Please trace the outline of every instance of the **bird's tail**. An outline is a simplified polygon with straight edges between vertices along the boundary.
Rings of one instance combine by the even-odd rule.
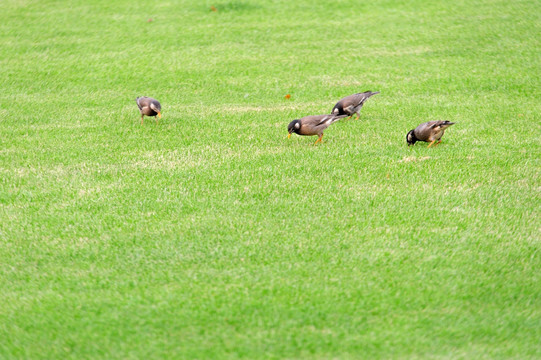
[[[330,115],[326,115],[314,126],[318,126],[324,124],[329,124],[326,126],[329,126],[335,122],[347,116],[348,115],[344,115],[328,114]]]
[[[438,128],[441,129],[445,129],[456,123],[446,120],[444,121],[435,121],[434,124],[429,128],[434,129]]]
[[[365,100],[372,96],[381,93],[378,91],[374,92],[370,91],[367,91],[363,93],[367,96],[365,96]]]
[[[361,105],[365,103],[370,97],[374,95],[379,94],[379,91],[374,92],[370,91],[364,91],[366,92],[356,94],[357,96],[356,100],[360,106]]]
[[[455,124],[456,123],[446,120],[441,124],[441,127],[445,129],[446,128],[451,126]]]
[[[333,114],[328,115],[332,117],[331,124],[340,120],[347,117],[348,116],[347,114],[339,115],[333,113]]]

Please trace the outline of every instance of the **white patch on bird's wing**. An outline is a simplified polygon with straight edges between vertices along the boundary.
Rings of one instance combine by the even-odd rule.
[[[297,130],[298,129],[300,128],[300,125],[298,121],[297,124],[296,122],[294,126]]]

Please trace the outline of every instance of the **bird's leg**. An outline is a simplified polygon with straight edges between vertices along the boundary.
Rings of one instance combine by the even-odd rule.
[[[314,144],[315,146],[318,142],[322,142],[322,140],[323,134],[320,134],[318,138]]]
[[[442,142],[441,138],[434,146],[435,147],[441,143]]]
[[[434,144],[436,140],[433,141],[429,144],[427,148],[429,148]]]
[[[141,118],[141,124],[142,126],[144,121],[143,118],[144,120],[144,115],[142,115]]]
[[[357,115],[355,120],[359,120],[360,116],[360,113],[358,112],[355,114]]]

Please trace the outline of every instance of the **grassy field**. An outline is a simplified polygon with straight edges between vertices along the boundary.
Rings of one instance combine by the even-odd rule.
[[[65,1],[4,0],[0,5],[3,16],[0,25],[0,276],[0,359],[130,359],[153,358],[218,359],[417,359],[541,359],[541,197],[541,14],[539,1],[339,1],[335,2],[291,1]],[[338,98],[364,90],[381,91],[364,105],[360,120],[340,121],[326,130],[323,144],[313,146],[316,137],[287,137],[287,123],[302,116],[329,113]],[[406,132],[422,122],[439,119],[456,121],[437,148],[406,147]],[[158,125],[148,118],[142,127],[134,98],[144,95],[160,99],[164,117]]]

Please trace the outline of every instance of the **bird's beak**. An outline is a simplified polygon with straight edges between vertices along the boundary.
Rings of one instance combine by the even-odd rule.
[[[158,111],[158,116],[161,120],[162,116],[161,113],[162,112]]]
[[[291,135],[291,133],[288,134],[288,139],[290,139]]]

